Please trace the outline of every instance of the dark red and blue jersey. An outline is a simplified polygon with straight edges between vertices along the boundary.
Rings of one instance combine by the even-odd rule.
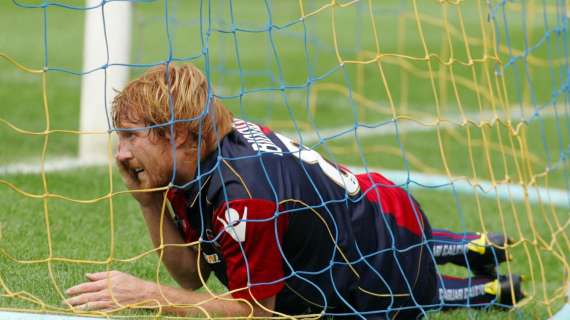
[[[201,241],[202,254],[222,283],[227,286],[233,297],[251,300],[276,296],[276,311],[291,314],[326,314],[334,316],[347,316],[359,314],[367,318],[416,315],[423,308],[436,302],[436,273],[427,242],[431,237],[431,229],[419,206],[409,194],[378,173],[352,174],[347,168],[328,161],[318,153],[288,138],[256,124],[235,119],[233,130],[220,141],[218,149],[201,162],[197,169],[196,180],[185,189],[171,189],[168,195],[187,242]]]

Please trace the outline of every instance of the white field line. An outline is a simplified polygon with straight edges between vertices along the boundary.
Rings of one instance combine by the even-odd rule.
[[[45,162],[43,168],[39,162],[21,163],[16,163],[3,166],[0,166],[0,177],[9,175],[26,174],[39,174],[43,171],[48,172],[65,171],[88,167],[101,166],[109,163],[107,160],[101,158],[97,159],[85,160],[77,158],[59,158],[59,159]]]
[[[34,320],[38,319],[51,320],[69,320],[92,319],[97,319],[99,318],[90,317],[74,316],[70,316],[51,314],[26,313],[24,312],[12,312],[0,311],[0,320]]]
[[[566,320],[570,319],[570,281],[567,285],[567,303],[551,318],[548,320]]]
[[[535,108],[527,106],[523,107],[512,105],[507,119],[507,113],[502,109],[495,112],[488,110],[480,112],[466,112],[462,118],[458,113],[450,114],[443,114],[439,120],[435,117],[425,117],[414,120],[402,119],[398,120],[398,133],[434,131],[438,127],[442,129],[467,125],[466,121],[474,122],[479,125],[484,124],[493,124],[499,120],[505,121],[509,119],[514,122],[528,121],[536,112]],[[307,132],[282,132],[287,136],[302,140],[305,145],[314,144],[329,139],[344,139],[354,137],[355,126],[347,126],[343,127],[318,129]],[[357,127],[358,137],[363,138],[372,136],[391,135],[396,135],[396,121],[391,121],[387,118],[384,125],[372,127],[362,126]],[[273,92],[256,93],[253,99],[259,102],[276,103],[276,99],[283,100],[281,93]],[[320,100],[330,106],[341,108],[346,108],[349,113],[350,103],[359,104],[355,101],[325,97]],[[295,90],[286,94],[290,104],[295,103],[306,104],[306,94]],[[544,117],[554,116],[555,112],[550,105],[545,109],[538,111],[537,115]],[[221,87],[219,92],[228,95],[232,92],[229,88]],[[387,107],[389,102],[377,102],[378,108]],[[564,113],[564,105],[558,103],[557,108],[559,113]],[[410,106],[412,110],[420,110],[420,107]]]
[[[570,319],[570,302],[568,302],[551,318],[549,319],[552,320],[566,320]]]
[[[350,126],[335,128],[329,128],[307,132],[287,132],[284,134],[290,137],[301,138],[303,143],[307,145],[314,144],[330,139],[340,139],[353,138],[355,129],[359,138],[364,138],[374,136],[395,135],[398,131],[399,134],[406,133],[433,131],[438,127],[442,129],[468,125],[466,120],[480,125],[485,124],[493,124],[500,120],[504,121],[509,118],[512,122],[519,121],[528,120],[530,115],[534,114],[534,110],[527,108],[522,110],[519,108],[512,108],[508,118],[505,112],[495,112],[489,111],[465,113],[463,117],[456,114],[452,115],[446,114],[439,119],[434,117],[427,117],[414,120],[400,119],[396,121],[387,120],[383,125],[373,127],[361,126]],[[556,113],[550,108],[547,110],[543,110],[538,113],[539,116],[546,117],[552,116]],[[398,125],[397,131],[395,126]]]
[[[497,197],[522,201],[526,198],[532,203],[536,203],[540,200],[544,203],[551,203],[557,206],[570,207],[569,196],[566,190],[536,187],[524,187],[517,184],[503,184],[495,186],[489,181],[477,181],[481,196],[493,198]],[[19,163],[0,166],[0,177],[17,174],[39,174],[44,170],[45,172],[64,171],[80,168],[107,165],[109,160],[103,158],[93,159],[63,158],[45,162],[43,169],[40,163]],[[395,171],[373,168],[369,170],[380,172],[399,184],[405,183],[408,178],[415,183],[438,190],[455,191],[463,193],[473,193],[475,189],[465,178],[453,180],[452,188],[449,176],[426,174],[417,172]],[[392,121],[385,125],[373,128],[361,127],[356,128],[359,137],[391,135],[396,133],[396,122]],[[504,113],[487,112],[465,113],[465,118],[478,123],[492,123],[500,119],[505,119]],[[353,137],[354,127],[324,129],[319,131],[320,137],[324,139],[331,138],[340,139]],[[413,121],[398,120],[398,133],[430,131],[436,128],[432,125],[427,126]],[[456,115],[442,117],[447,120],[437,124],[440,128],[452,126],[458,126],[464,123],[464,118]],[[304,144],[319,143],[321,140],[315,132],[300,132]],[[533,114],[534,110],[528,108],[522,109],[513,107],[509,119],[521,119],[521,115]],[[438,118],[431,117],[418,120],[422,123],[435,124]],[[539,112],[540,116],[553,116],[555,111],[550,110]],[[291,137],[299,137],[297,133],[287,133]],[[363,172],[363,168],[355,168],[354,172]]]
[[[480,180],[476,182],[470,180],[466,177],[458,177],[450,178],[444,175],[428,174],[417,172],[410,172],[394,170],[389,170],[377,168],[369,168],[367,172],[364,168],[358,168],[352,167],[351,170],[356,173],[374,172],[378,172],[384,175],[398,185],[405,185],[409,183],[409,187],[416,190],[420,187],[426,187],[432,190],[454,192],[469,194],[477,194],[483,197],[495,199],[497,198],[522,202],[526,199],[531,203],[551,204],[558,207],[570,207],[570,192],[561,189],[526,186],[511,183],[507,184],[499,184],[493,185],[492,181]]]
[[[492,182],[483,180],[477,181],[476,186],[465,177],[457,177],[452,180],[448,177],[443,175],[431,174],[393,170],[389,170],[380,168],[368,168],[368,172],[380,172],[391,180],[397,184],[406,185],[409,181],[411,188],[425,187],[433,190],[440,191],[456,192],[468,194],[472,194],[477,191],[481,197],[492,198],[511,199],[515,201],[523,201],[527,198],[530,203],[536,203],[551,204],[560,207],[570,207],[570,194],[567,190],[529,186],[526,187],[519,184],[499,184],[494,186]],[[108,165],[108,161],[102,160],[84,161],[79,159],[65,158],[56,161],[46,162],[44,168],[45,172],[66,171],[79,168]],[[41,174],[42,168],[37,164],[17,164],[0,167],[0,177],[17,174]],[[356,167],[351,167],[351,170],[356,173],[362,173],[367,172],[364,168]]]

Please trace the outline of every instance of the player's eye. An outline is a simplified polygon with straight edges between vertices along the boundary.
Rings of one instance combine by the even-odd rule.
[[[124,140],[132,140],[133,136],[134,138],[133,132],[129,131],[120,131],[119,133],[119,137]]]

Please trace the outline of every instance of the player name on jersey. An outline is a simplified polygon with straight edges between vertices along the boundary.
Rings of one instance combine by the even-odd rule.
[[[249,122],[236,118],[235,118],[233,122],[233,127],[250,143],[252,148],[257,151],[274,153],[282,156],[282,149],[273,143],[262,130],[261,127],[253,123]]]

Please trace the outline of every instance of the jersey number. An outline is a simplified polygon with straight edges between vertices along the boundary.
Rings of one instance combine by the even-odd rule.
[[[317,163],[323,172],[333,181],[338,185],[346,189],[346,190],[349,195],[356,195],[360,189],[360,187],[356,178],[352,173],[336,167],[326,160],[317,152],[305,146],[298,144],[289,138],[277,133],[275,134],[287,148],[289,152],[297,158],[306,163],[311,164]]]

